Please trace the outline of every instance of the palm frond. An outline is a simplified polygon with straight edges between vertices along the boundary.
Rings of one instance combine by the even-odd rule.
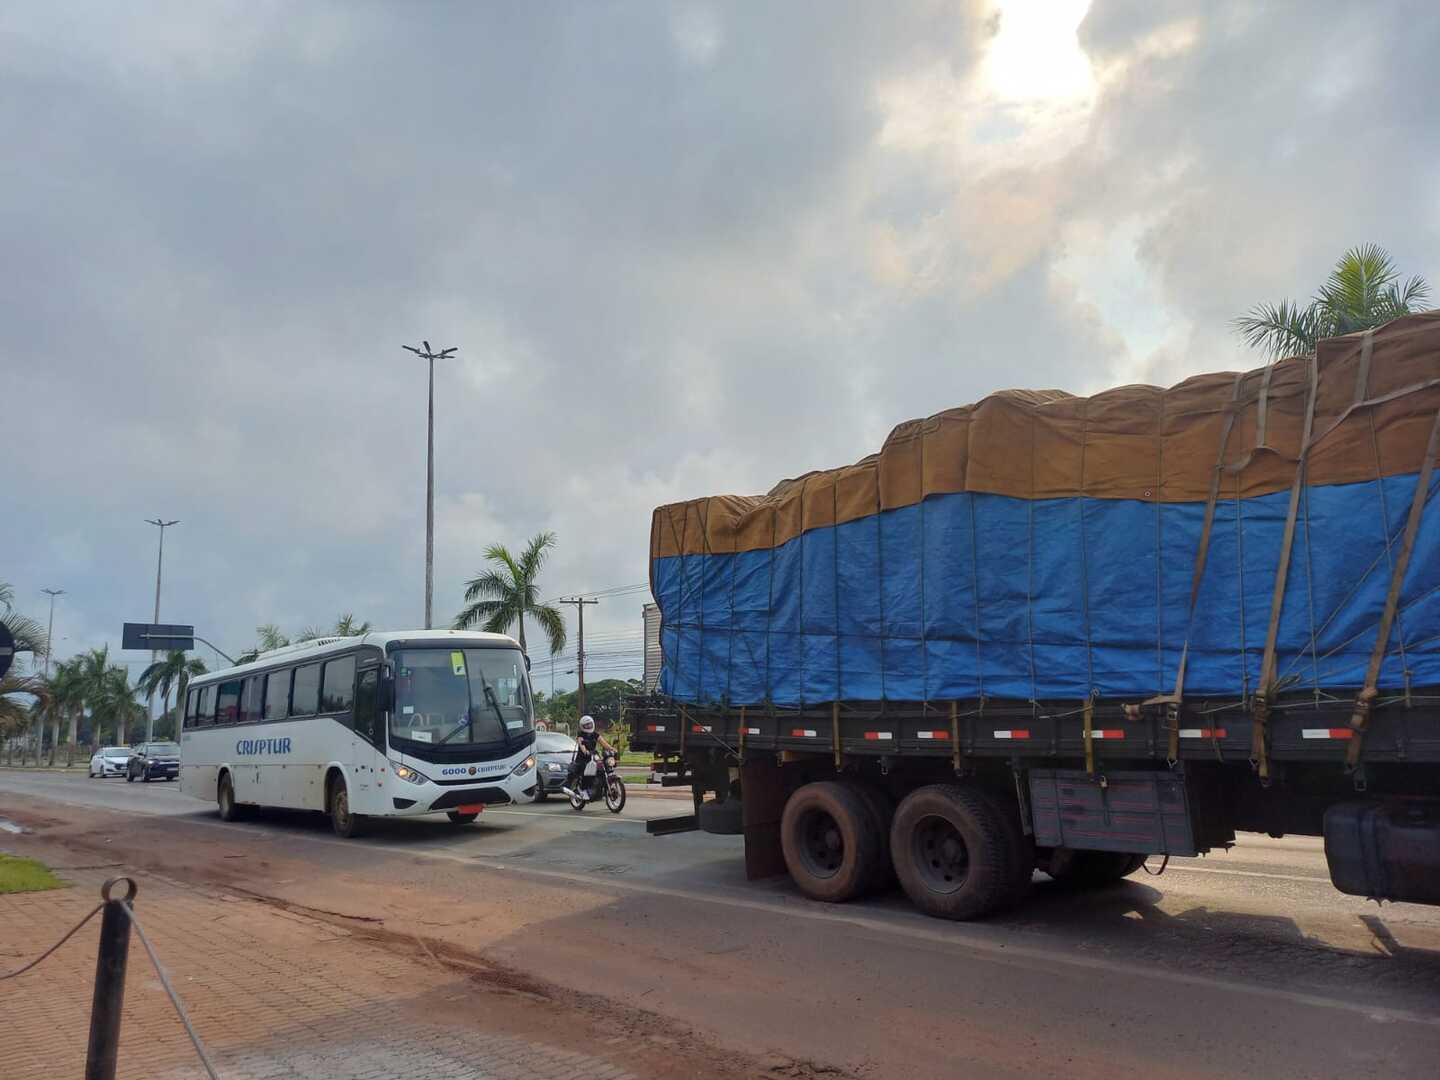
[[[494,611],[481,628],[488,633],[503,634],[508,632],[509,628],[518,616],[519,612],[514,606],[507,604]]]
[[[1395,291],[1396,301],[1400,314],[1410,314],[1425,310],[1429,297],[1429,286],[1427,281],[1419,275],[1414,275]]]
[[[562,613],[556,607],[548,605],[539,605],[531,608],[529,612],[535,619],[546,636],[552,656],[563,649],[567,638],[567,630]]]
[[[14,587],[8,582],[0,581],[0,607],[4,607],[7,612],[12,609],[15,597]]]
[[[43,655],[47,647],[47,637],[44,625],[39,621],[9,609],[3,618],[14,639],[16,652],[27,652],[36,655]]]
[[[486,570],[468,582],[464,596],[465,602],[470,603],[483,598],[500,599],[508,596],[512,589],[511,581],[495,570]]]
[[[493,544],[485,549],[484,556],[487,561],[496,563],[504,567],[509,571],[511,582],[519,581],[524,577],[521,568],[506,546],[502,544]]]
[[[472,629],[478,625],[487,622],[499,612],[505,610],[507,605],[501,600],[488,599],[478,601],[465,607],[456,617],[452,629]]]
[[[1273,361],[1292,356],[1309,356],[1314,354],[1315,344],[1320,335],[1320,317],[1314,306],[1303,309],[1293,302],[1286,300],[1276,304],[1261,304],[1254,307],[1245,315],[1233,319],[1233,326],[1250,346],[1268,354]]]
[[[532,585],[546,559],[549,550],[558,544],[555,532],[546,531],[536,535],[527,546],[520,559],[521,575],[527,583]]]

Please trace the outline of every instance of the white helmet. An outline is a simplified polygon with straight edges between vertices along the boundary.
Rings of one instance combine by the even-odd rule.
[[[595,721],[593,717],[589,715],[585,715],[580,720],[579,727],[582,732],[588,733],[595,731]]]

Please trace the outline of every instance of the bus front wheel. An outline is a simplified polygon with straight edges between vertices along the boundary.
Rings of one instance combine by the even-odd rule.
[[[351,812],[346,784],[343,778],[337,778],[331,785],[329,796],[329,815],[334,833],[341,838],[352,838],[360,833],[362,820],[360,816]]]

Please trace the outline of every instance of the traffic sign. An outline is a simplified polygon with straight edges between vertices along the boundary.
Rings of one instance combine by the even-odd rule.
[[[185,651],[194,650],[194,625],[123,623],[122,648],[126,650],[167,651]]]
[[[4,676],[12,664],[16,650],[12,633],[4,623],[0,621],[0,677]]]

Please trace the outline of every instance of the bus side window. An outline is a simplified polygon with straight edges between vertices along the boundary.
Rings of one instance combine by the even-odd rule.
[[[260,707],[263,681],[263,677],[252,676],[245,679],[240,700],[238,720],[242,723],[253,723],[260,720]]]
[[[211,685],[203,688],[200,692],[200,698],[197,707],[196,722],[198,726],[208,726],[214,723],[215,686]]]
[[[263,719],[268,720],[284,720],[289,714],[289,703],[292,668],[278,671],[271,671],[266,681]]]
[[[351,655],[326,662],[324,668],[320,710],[323,713],[342,713],[349,712],[353,702],[355,678],[355,657]]]
[[[313,715],[317,712],[320,682],[320,663],[314,663],[295,668],[292,696],[291,716],[304,716]]]
[[[196,714],[197,704],[200,693],[199,689],[190,689],[187,693],[185,716],[183,726],[186,730],[196,726]]]
[[[361,672],[356,682],[353,710],[354,731],[378,747],[384,747],[382,714],[378,704],[378,669],[373,668]]]
[[[220,724],[234,723],[238,717],[241,688],[241,680],[234,680],[220,684],[217,688],[216,722]]]

